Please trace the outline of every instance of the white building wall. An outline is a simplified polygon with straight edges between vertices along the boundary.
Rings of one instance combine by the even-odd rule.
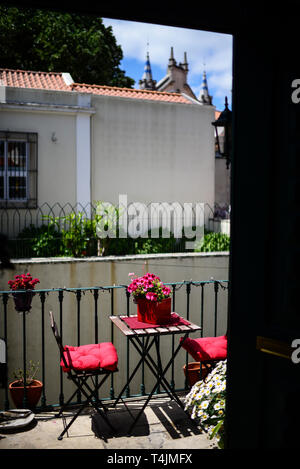
[[[91,194],[91,175],[90,171],[91,167],[90,126],[90,115],[86,114],[77,114],[76,119],[76,200],[82,207],[86,207],[90,212]]]
[[[51,206],[55,204],[74,206],[78,203],[82,206],[98,200],[118,204],[120,194],[127,195],[127,202],[141,202],[147,204],[153,202],[206,203],[213,208],[215,193],[215,175],[214,138],[212,122],[214,118],[214,107],[194,104],[182,104],[93,95],[83,93],[11,88],[5,88],[0,105],[1,130],[32,132],[38,133],[38,206],[45,204]]]
[[[9,94],[11,99],[15,98],[22,99],[22,105],[15,103],[6,103],[1,105],[0,112],[0,129],[12,132],[36,132],[38,136],[38,205],[40,206],[47,202],[50,206],[56,203],[64,204],[67,202],[74,205],[76,201],[76,187],[74,183],[76,179],[76,142],[75,138],[76,132],[76,116],[75,112],[68,109],[62,109],[62,106],[49,106],[48,103],[44,104],[43,101],[50,101],[49,92],[44,95],[42,92],[30,93],[28,100],[34,100],[39,104],[30,102],[25,104],[26,92],[20,97],[20,90],[16,90],[16,95]],[[57,100],[57,92],[53,92],[53,102]]]
[[[215,161],[215,203],[222,207],[230,204],[230,169],[231,168],[227,169],[226,164],[226,158],[216,158]]]
[[[119,194],[127,194],[129,202],[140,202],[149,203],[155,201],[178,202],[205,202],[213,204],[214,200],[214,142],[212,122],[214,115],[214,108],[188,104],[177,104],[156,102],[101,96],[93,96],[93,107],[97,110],[92,120],[92,200],[102,200],[117,203]]]

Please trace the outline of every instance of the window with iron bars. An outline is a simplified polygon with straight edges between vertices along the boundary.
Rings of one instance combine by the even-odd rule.
[[[37,205],[37,133],[14,132],[0,131],[0,207],[35,208]]]

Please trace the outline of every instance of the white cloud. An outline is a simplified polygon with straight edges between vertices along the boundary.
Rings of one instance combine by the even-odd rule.
[[[231,36],[217,33],[157,25],[144,23],[107,19],[102,19],[106,26],[111,25],[117,41],[122,47],[124,56],[128,58],[136,58],[144,61],[147,48],[147,42],[149,42],[150,57],[152,63],[164,68],[170,55],[170,47],[174,46],[174,53],[176,61],[182,61],[184,52],[187,52],[189,64],[191,64],[191,68],[203,68],[203,61],[208,65],[215,67],[220,67],[220,58],[222,63],[225,59],[231,66],[230,61],[232,42]]]
[[[151,24],[109,19],[103,19],[105,26],[111,25],[118,44],[122,47],[124,58],[133,58],[141,61],[143,71],[148,41],[151,65],[159,66],[162,70],[162,76],[156,78],[161,79],[166,70],[172,45],[174,50],[174,57],[177,62],[182,62],[186,51],[189,68],[188,80],[194,91],[198,95],[201,86],[204,63],[207,73],[209,90],[214,96],[229,95],[231,90],[232,60],[232,37],[228,35],[210,32]]]

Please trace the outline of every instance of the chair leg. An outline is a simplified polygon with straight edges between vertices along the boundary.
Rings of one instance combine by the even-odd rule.
[[[87,380],[84,380],[82,383],[88,390],[90,394],[89,395],[91,399],[91,404],[94,408],[93,402],[95,402],[99,404],[102,408],[105,413],[107,412],[107,410],[100,398],[97,395],[98,390],[100,389],[103,384],[107,379],[110,375],[108,374],[109,375],[105,375],[101,382],[96,385],[93,382],[94,386],[94,389],[93,389],[88,385]],[[81,391],[87,396],[88,395],[84,392],[82,388],[81,387]],[[94,401],[92,400],[95,399]]]
[[[70,397],[67,402],[62,405],[57,415],[56,416],[56,417],[60,417],[63,413],[64,411],[72,400],[74,396],[75,396],[78,391],[77,388],[75,391]]]
[[[110,375],[111,374],[108,374],[104,376],[104,377],[94,390],[92,390],[86,381],[83,383],[89,391],[90,395],[87,394],[83,388],[82,391],[86,396],[87,398],[87,403],[90,403],[97,413],[102,417],[114,433],[115,429],[110,422],[107,416],[106,415],[107,410],[104,405],[102,401],[96,395],[96,401],[93,401],[93,399],[102,385],[107,379]],[[100,405],[103,410],[99,409],[99,405]]]
[[[63,415],[64,423],[64,428],[63,432],[59,435],[58,440],[62,440],[64,435],[80,414],[86,407],[90,404],[94,409],[104,420],[114,433],[115,430],[106,415],[107,410],[104,405],[102,401],[97,397],[97,393],[100,388],[110,375],[111,374],[106,374],[99,383],[95,386],[94,382],[94,389],[92,389],[87,382],[88,378],[90,378],[85,376],[81,377],[71,375],[69,376],[77,388],[66,404],[62,408],[59,413],[58,416],[62,415],[64,410],[79,389],[86,398],[86,402],[83,403],[78,410],[69,423],[65,425],[66,421]]]
[[[59,435],[58,440],[62,440],[63,439],[63,435],[67,432],[70,427],[80,414],[83,410],[85,407],[86,406],[81,406],[80,408],[68,424],[65,427],[66,419],[63,415],[64,423],[64,428],[63,432]],[[68,432],[67,435],[68,437]]]

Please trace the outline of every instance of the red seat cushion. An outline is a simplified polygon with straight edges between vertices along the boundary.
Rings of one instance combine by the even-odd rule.
[[[222,360],[227,358],[227,337],[225,334],[224,336],[212,337],[206,337],[197,339],[193,339],[187,338],[183,341],[182,346],[196,361]]]
[[[65,346],[64,349],[65,350],[64,355],[68,367],[65,366],[63,359],[61,359],[61,364],[63,371],[67,372],[71,369],[78,371],[88,370],[89,371],[101,368],[113,371],[117,369],[118,359],[116,348],[114,346],[111,342],[103,342],[103,343],[84,345],[75,347],[73,346]]]

